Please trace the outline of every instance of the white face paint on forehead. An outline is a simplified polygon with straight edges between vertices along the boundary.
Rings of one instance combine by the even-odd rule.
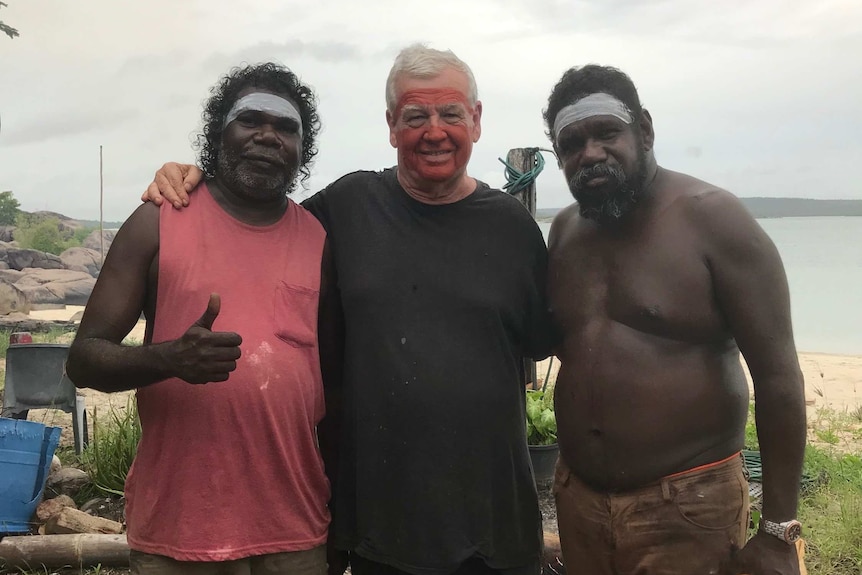
[[[590,117],[606,115],[615,117],[627,124],[633,123],[633,115],[629,108],[622,102],[613,96],[606,93],[593,93],[578,100],[562,108],[555,117],[553,126],[554,140],[558,139],[561,131],[567,126]]]
[[[255,92],[238,99],[225,117],[224,128],[244,112],[251,111],[263,112],[279,118],[287,118],[296,121],[299,126],[298,133],[300,138],[302,138],[302,122],[300,114],[295,105],[287,99],[265,92]]]

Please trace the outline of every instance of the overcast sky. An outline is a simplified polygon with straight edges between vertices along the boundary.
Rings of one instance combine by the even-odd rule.
[[[615,65],[631,75],[655,122],[659,165],[693,174],[742,196],[862,198],[859,169],[862,152],[862,5],[858,0],[655,0],[433,0],[339,0],[238,2],[225,0],[5,0],[0,19],[21,31],[14,41],[0,34],[0,190],[12,189],[26,211],[49,209],[81,220],[99,218],[99,144],[104,146],[104,219],[123,220],[132,212],[156,168],[168,160],[194,162],[191,140],[199,126],[201,104],[218,77],[237,63],[273,60],[287,65],[318,91],[323,128],[313,174],[298,200],[351,170],[385,168],[396,162],[385,124],[384,84],[398,49],[417,40],[452,50],[473,67],[484,106],[482,138],[474,149],[469,173],[498,187],[504,183],[503,166],[496,160],[515,147],[548,146],[541,115],[551,88],[567,67],[592,63]],[[561,207],[572,201],[552,155],[546,152],[546,168],[538,180],[538,207]]]

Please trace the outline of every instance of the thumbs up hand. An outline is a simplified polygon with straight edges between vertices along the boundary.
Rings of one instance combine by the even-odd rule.
[[[241,356],[240,345],[243,339],[235,332],[213,332],[212,327],[220,312],[220,295],[213,293],[204,312],[172,346],[176,377],[193,384],[226,381],[231,371],[236,370],[236,360]]]

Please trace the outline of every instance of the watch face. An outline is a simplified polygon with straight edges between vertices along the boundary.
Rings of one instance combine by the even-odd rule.
[[[798,522],[794,522],[788,525],[785,531],[784,537],[787,542],[791,543],[795,541],[800,538],[801,534],[801,524]]]

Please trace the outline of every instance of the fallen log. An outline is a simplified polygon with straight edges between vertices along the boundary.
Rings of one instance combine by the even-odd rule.
[[[105,518],[94,516],[70,507],[65,507],[49,518],[45,525],[45,534],[118,534],[122,532],[123,528],[122,524]]]
[[[49,569],[67,566],[77,568],[98,565],[105,567],[129,567],[129,551],[125,534],[68,534],[66,535],[43,535],[7,536],[0,540],[0,568],[23,568],[31,570]]]

